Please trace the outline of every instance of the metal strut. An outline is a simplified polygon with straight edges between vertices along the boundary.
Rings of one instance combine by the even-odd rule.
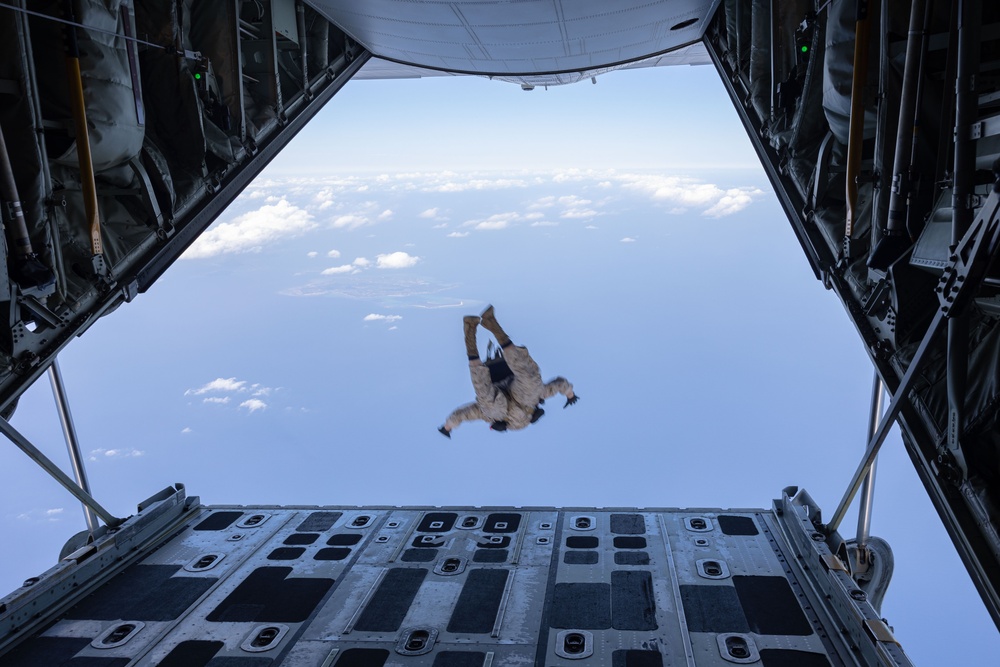
[[[960,316],[979,289],[990,265],[1000,249],[1000,180],[998,180],[975,220],[952,255],[950,265],[945,268],[936,289],[940,304],[903,377],[892,397],[889,407],[871,438],[864,457],[856,470],[840,503],[826,527],[828,533],[837,530],[861,484],[871,468],[880,448],[893,425],[923,364],[926,353],[943,323],[950,318]]]
[[[864,478],[861,490],[861,507],[859,508],[858,525],[856,540],[859,558],[864,558],[867,564],[867,544],[869,540],[874,499],[874,488],[877,459],[872,462],[871,467]],[[871,438],[877,431],[883,408],[884,384],[877,371],[875,370],[872,391],[868,437]]]
[[[67,397],[58,362],[55,358],[48,370],[50,382],[63,430],[72,467],[77,484],[86,494],[92,494],[86,473],[82,455]],[[89,531],[92,535],[98,527],[97,517],[93,510],[84,504],[84,513]]]

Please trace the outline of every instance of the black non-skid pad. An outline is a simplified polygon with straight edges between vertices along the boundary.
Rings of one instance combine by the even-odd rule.
[[[462,651],[442,651],[436,655],[432,667],[482,667],[486,656],[484,652]]]
[[[141,621],[170,621],[176,619],[216,582],[216,578],[172,576],[181,569],[175,565],[134,565],[115,577],[68,612],[66,618],[74,620],[110,620],[125,619]]]
[[[309,545],[314,543],[318,539],[319,535],[315,533],[296,533],[288,536],[283,542],[286,545]]]
[[[613,547],[620,549],[644,549],[647,545],[647,540],[643,537],[615,537],[613,540]]]
[[[506,569],[473,569],[468,572],[466,580],[446,630],[452,633],[489,633],[493,629],[509,573]]]
[[[429,562],[436,559],[439,550],[434,548],[411,548],[405,550],[402,554],[400,559],[404,562]]]
[[[224,643],[219,641],[191,640],[182,642],[173,648],[162,661],[158,663],[156,667],[205,667],[223,647]]]
[[[725,535],[740,535],[749,536],[758,535],[759,532],[754,521],[751,517],[725,515],[721,515],[717,517],[720,528]]]
[[[727,585],[712,586],[690,585],[680,585],[680,592],[689,632],[730,633],[745,633],[750,631],[735,589]]]
[[[643,516],[639,514],[612,514],[610,524],[611,532],[615,534],[636,535],[640,535],[646,533],[645,521]]]
[[[419,589],[429,570],[422,568],[395,568],[389,570],[357,621],[355,628],[360,631],[377,632],[394,632],[398,631]]]
[[[330,548],[324,548],[317,551],[313,558],[318,561],[338,561],[346,559],[351,554],[351,549],[343,547],[334,547]]]
[[[326,544],[330,546],[351,546],[355,545],[361,541],[362,537],[361,533],[346,533],[344,534],[337,534],[333,535],[327,540]]]
[[[297,559],[305,553],[305,548],[301,547],[279,547],[268,554],[267,559],[272,561],[295,560]]]
[[[245,513],[237,511],[221,511],[214,512],[200,523],[192,528],[196,531],[217,531],[226,529],[241,517]]]
[[[519,527],[521,519],[521,515],[517,513],[495,513],[487,516],[482,530],[487,533],[513,533],[517,531]]]
[[[566,538],[566,546],[569,548],[580,548],[591,549],[599,547],[599,539],[595,536],[571,536]]]
[[[551,610],[551,627],[569,629],[603,630],[611,627],[611,596],[609,584],[574,583],[562,583],[555,586]]]
[[[260,567],[255,570],[206,617],[209,622],[254,622],[293,623],[305,621],[313,611],[333,584],[335,580],[328,578],[295,578],[288,576],[293,572],[291,567]]]
[[[614,553],[614,561],[616,565],[640,566],[650,564],[650,559],[649,554],[644,551],[622,551]]]
[[[612,667],[663,667],[663,660],[662,655],[659,651],[641,650],[617,650],[612,652]]]
[[[578,565],[591,565],[599,563],[599,552],[591,550],[584,551],[568,551],[564,553],[563,561],[565,564]]]
[[[787,580],[783,577],[771,576],[733,576],[733,583],[748,622],[752,631],[759,634],[788,635],[811,635],[813,631],[800,606]]]
[[[330,529],[343,514],[340,512],[328,512],[321,511],[311,513],[296,529],[297,532],[323,532]]]
[[[342,652],[337,660],[336,667],[382,667],[387,660],[390,654],[388,650],[381,649],[353,648]]]
[[[656,619],[656,608],[651,573],[647,571],[626,570],[612,572],[611,578],[612,612],[612,626],[618,630],[632,630],[637,631],[656,630],[658,626]]]

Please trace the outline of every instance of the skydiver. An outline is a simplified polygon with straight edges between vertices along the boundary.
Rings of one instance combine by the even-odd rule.
[[[450,439],[452,430],[462,422],[476,420],[486,421],[494,431],[520,430],[537,421],[545,412],[540,406],[545,400],[559,392],[567,398],[564,409],[580,400],[569,381],[559,376],[546,383],[542,382],[539,368],[524,346],[515,346],[495,319],[493,306],[489,305],[480,316],[467,316],[463,318],[465,342],[472,382],[477,401],[461,406],[451,413],[439,432]],[[495,337],[500,346],[501,356],[497,359],[488,359],[485,364],[480,358],[476,340],[477,328],[480,324]]]

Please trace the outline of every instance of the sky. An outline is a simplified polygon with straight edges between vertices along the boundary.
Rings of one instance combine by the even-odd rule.
[[[95,496],[116,515],[133,514],[137,502],[178,481],[207,504],[512,505],[765,508],[789,485],[803,487],[831,514],[864,452],[873,370],[841,303],[815,279],[712,67],[612,72],[592,83],[526,92],[513,85],[470,78],[351,82],[148,292],[105,318],[63,352],[60,361]],[[989,664],[1000,651],[1000,640],[894,432],[883,447],[876,484],[873,534],[886,538],[895,550],[896,572],[882,611],[915,664]],[[567,410],[554,398],[542,420],[523,432],[498,434],[477,423],[463,424],[448,441],[436,431],[451,410],[473,398],[462,339],[462,315],[477,314],[489,303],[516,344],[527,345],[545,377],[566,376],[582,400]],[[84,526],[79,505],[13,447],[0,448],[6,482],[0,489],[0,590],[11,590],[52,565],[64,540]],[[66,454],[50,390],[44,377],[24,395],[12,423],[51,457],[65,464]],[[853,536],[856,510],[850,511],[841,533]]]

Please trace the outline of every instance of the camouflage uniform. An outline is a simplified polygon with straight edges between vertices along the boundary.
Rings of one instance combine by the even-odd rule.
[[[464,421],[481,420],[491,423],[505,420],[509,430],[522,429],[530,425],[533,414],[540,401],[559,393],[568,397],[573,394],[573,385],[564,378],[558,377],[547,383],[542,383],[539,367],[530,356],[526,347],[511,345],[503,350],[503,357],[513,374],[513,380],[506,393],[492,383],[489,368],[483,363],[470,365],[471,378],[476,395],[476,402],[461,406],[450,414],[443,427],[449,431]]]

